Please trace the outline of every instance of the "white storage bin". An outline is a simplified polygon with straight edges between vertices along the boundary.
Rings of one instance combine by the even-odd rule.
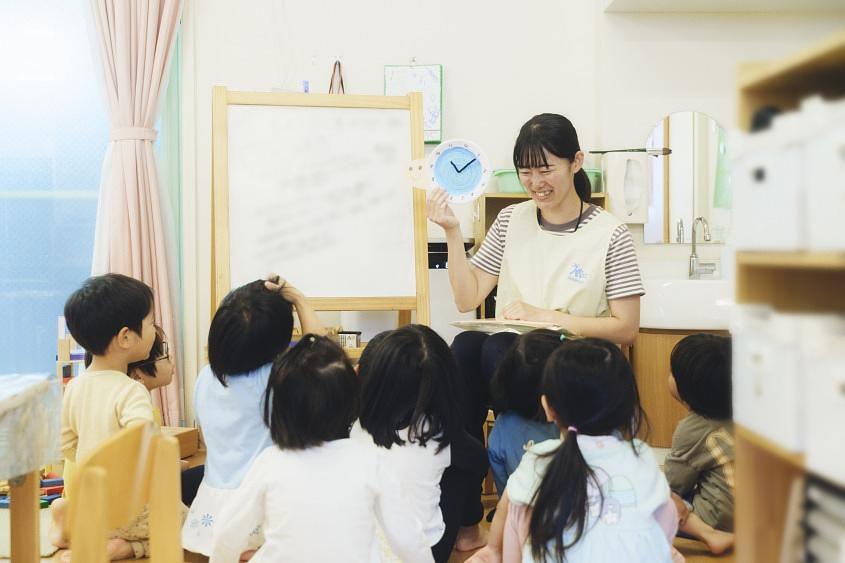
[[[806,450],[806,465],[811,472],[845,487],[845,316],[829,315],[805,320],[802,332],[802,370],[805,374]]]
[[[806,175],[807,189],[813,192],[807,194],[805,209],[805,220],[807,231],[807,245],[810,251],[845,251],[845,231],[842,227],[842,223],[845,218],[845,102],[827,102],[815,97],[802,103],[802,112],[811,122],[816,133],[808,139],[806,151]]]
[[[39,516],[40,538],[40,553],[41,557],[49,557],[55,553],[58,549],[50,543],[49,534],[51,524],[50,507],[40,509]],[[10,531],[10,509],[6,508],[0,508],[0,558],[7,558],[11,557]]]
[[[803,217],[803,205],[806,194],[803,171],[805,147],[802,134],[804,120],[796,114],[788,114],[775,119],[772,129],[752,134],[734,136],[732,151],[733,216],[739,218],[731,223],[734,246],[739,250],[800,250],[805,244]]]
[[[800,330],[804,315],[775,313],[759,308],[737,307],[737,317],[733,325],[734,337],[733,355],[734,401],[734,417],[737,422],[790,451],[801,452],[804,448],[804,393],[805,383],[802,376],[801,362]]]
[[[733,337],[732,350],[732,368],[733,410],[735,422],[749,429],[762,434],[763,414],[760,410],[760,396],[762,381],[765,377],[766,369],[765,362],[769,356],[768,352],[767,327],[773,311],[769,307],[762,305],[736,305],[732,313],[731,332]]]

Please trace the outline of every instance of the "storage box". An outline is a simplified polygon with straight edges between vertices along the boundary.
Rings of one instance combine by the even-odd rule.
[[[783,117],[775,121],[777,129],[746,135],[738,134],[733,136],[730,144],[733,188],[733,216],[743,218],[732,222],[731,228],[734,245],[738,250],[800,250],[805,246],[803,208],[807,193],[804,182],[805,156],[805,147],[799,133],[800,127],[795,120],[798,116],[788,115],[789,121],[783,121]]]
[[[793,452],[803,452],[805,445],[805,404],[806,381],[803,376],[801,346],[801,332],[806,315],[773,312],[757,306],[746,307],[738,306],[732,328],[734,339],[733,347],[734,417],[735,421],[786,449]]]
[[[187,427],[163,427],[161,429],[163,434],[176,437],[179,443],[180,453],[180,458],[184,459],[193,455],[197,452],[199,443],[199,436],[197,428]]]
[[[493,175],[496,179],[497,192],[525,193],[525,190],[520,181],[516,170],[512,169],[498,169],[493,171]]]
[[[806,449],[806,464],[809,470],[841,486],[845,486],[845,421],[845,316],[838,315],[820,316],[806,320],[802,332],[803,371],[805,375]]]
[[[604,191],[602,171],[599,169],[584,168],[585,171],[589,179],[591,186],[591,193],[601,193]]]
[[[808,201],[805,207],[805,220],[807,232],[807,247],[813,251],[845,251],[845,234],[842,229],[842,222],[845,218],[845,102],[828,102],[820,99],[807,100],[802,106],[802,110],[812,122],[816,133],[807,140],[805,171],[808,191],[807,196]]]

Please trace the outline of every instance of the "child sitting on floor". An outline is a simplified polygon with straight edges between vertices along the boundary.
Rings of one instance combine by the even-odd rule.
[[[673,435],[671,449],[664,462],[664,468],[680,517],[680,531],[705,542],[713,554],[719,554],[731,548],[734,541],[733,526],[734,450],[732,415],[731,340],[727,337],[705,334],[696,334],[684,338],[673,349],[670,360],[671,372],[668,383],[670,395],[690,409],[690,414],[679,423]]]

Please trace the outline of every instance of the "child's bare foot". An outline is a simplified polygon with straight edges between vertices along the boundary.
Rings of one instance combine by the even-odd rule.
[[[59,548],[66,548],[70,545],[65,537],[63,529],[66,503],[65,499],[60,498],[55,500],[51,505],[50,509],[51,515],[51,528],[49,532],[49,538],[52,544]]]
[[[257,551],[258,550],[248,550],[240,554],[239,562],[244,562],[248,561],[254,556]]]
[[[114,538],[107,541],[107,554],[110,561],[118,560],[133,559],[135,558],[135,553],[130,543],[124,539]],[[61,559],[61,563],[71,563],[71,551],[69,550],[62,554]]]
[[[702,540],[705,542],[711,552],[715,555],[720,555],[733,547],[734,541],[734,534],[732,533],[714,529],[703,534]]]
[[[462,527],[460,528],[456,539],[455,550],[460,551],[470,551],[486,545],[487,541],[486,532],[483,531],[478,524],[472,526]]]

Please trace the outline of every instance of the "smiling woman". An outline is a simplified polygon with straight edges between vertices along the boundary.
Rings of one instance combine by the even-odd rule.
[[[428,202],[428,218],[444,229],[448,245],[449,276],[456,304],[461,311],[470,311],[478,306],[498,284],[496,316],[500,318],[553,323],[580,335],[602,338],[620,344],[632,343],[639,328],[640,297],[644,293],[632,237],[627,227],[603,209],[589,203],[590,183],[582,167],[584,158],[574,126],[566,117],[554,114],[541,114],[530,119],[521,129],[514,148],[513,161],[521,183],[532,199],[503,209],[488,232],[477,253],[469,260],[465,254],[458,221],[448,204],[448,193],[433,189]],[[454,339],[453,348],[468,388],[465,421],[467,431],[480,439],[489,401],[488,387],[492,375],[516,335],[508,333],[489,335],[465,331]],[[467,527],[458,539],[458,548],[470,546],[481,512],[479,502],[478,520],[464,523]],[[480,487],[468,492],[467,502],[477,502]],[[454,159],[458,167],[466,165],[464,159]]]

